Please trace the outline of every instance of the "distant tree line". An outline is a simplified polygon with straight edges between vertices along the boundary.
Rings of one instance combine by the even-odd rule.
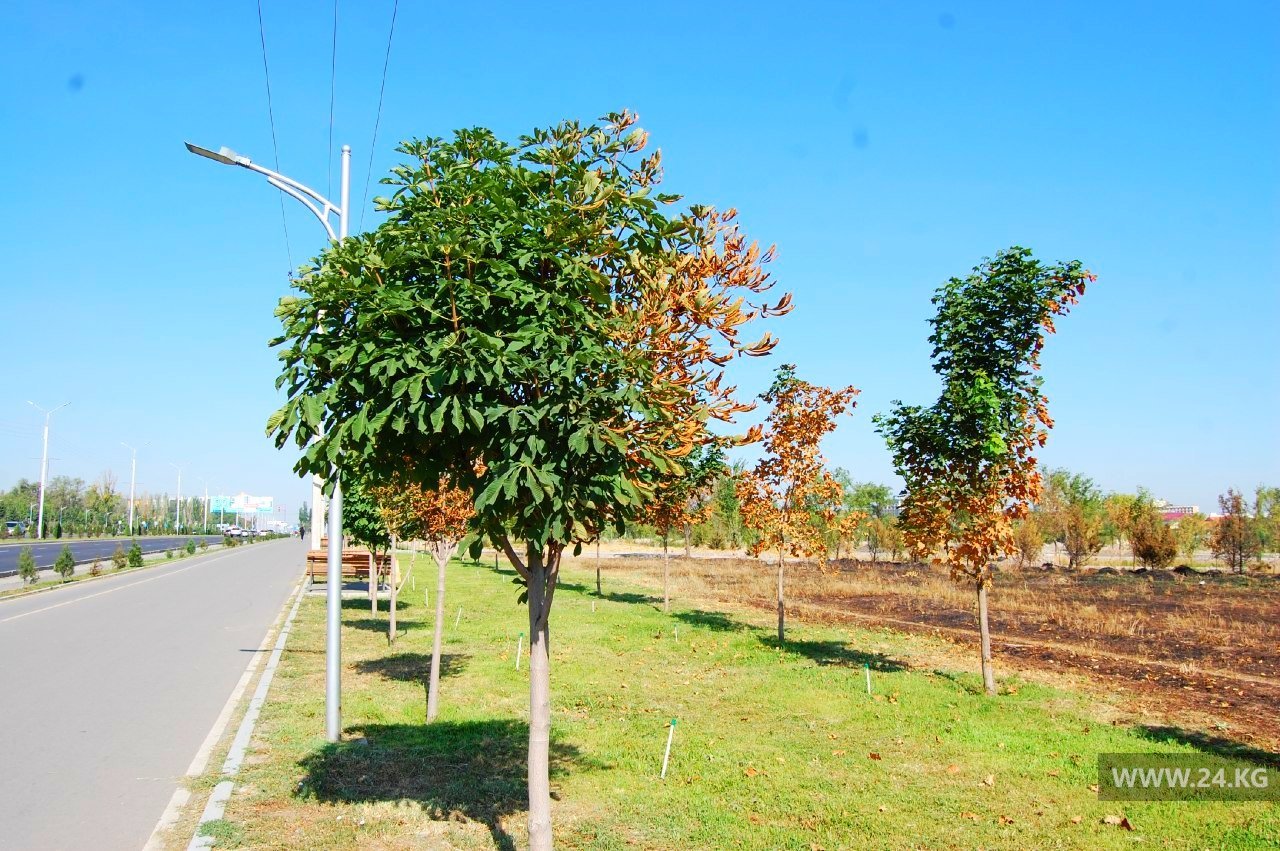
[[[129,499],[126,485],[122,492],[112,471],[106,471],[90,485],[79,477],[55,476],[48,481],[44,507],[45,538],[59,539],[65,536],[92,537],[129,534]],[[22,478],[7,491],[0,492],[0,519],[21,524],[8,532],[10,536],[39,537],[36,524],[39,513],[39,482]],[[172,534],[176,532],[177,500],[166,493],[138,492],[134,501],[134,535]],[[181,508],[182,532],[199,532],[204,526],[204,497],[200,496],[184,496]],[[210,512],[208,523],[211,528],[220,520],[215,512]]]

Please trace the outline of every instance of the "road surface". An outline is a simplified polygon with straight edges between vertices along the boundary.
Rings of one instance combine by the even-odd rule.
[[[286,539],[232,549],[37,595],[0,602],[0,850],[89,849],[141,849],[250,660],[303,571],[306,543]]]
[[[148,553],[180,548],[189,540],[206,540],[211,544],[222,542],[221,535],[205,536],[183,536],[155,537],[141,536],[135,539],[92,539],[69,541],[56,540],[34,541],[28,545],[8,544],[0,547],[0,577],[16,574],[18,557],[24,546],[30,546],[37,566],[43,570],[52,567],[64,545],[69,546],[78,565],[96,559],[107,562],[118,547],[123,546],[126,552],[136,540],[144,553]],[[41,580],[52,577],[42,575]]]

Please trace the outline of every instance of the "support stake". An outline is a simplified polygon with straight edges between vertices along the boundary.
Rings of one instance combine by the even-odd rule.
[[[665,779],[668,767],[670,753],[677,719],[673,718],[670,722],[668,739],[666,744],[660,778]]]

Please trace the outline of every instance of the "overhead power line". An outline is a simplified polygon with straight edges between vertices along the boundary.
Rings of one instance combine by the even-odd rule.
[[[273,145],[273,150],[276,172],[280,171],[279,153],[276,128],[274,121],[274,113],[265,35],[262,6],[261,0],[257,1],[258,22],[267,98],[268,112]],[[292,262],[291,248],[283,199],[283,193],[278,193],[282,224],[286,246],[286,252],[288,264],[288,276],[292,277],[294,266]]]
[[[380,117],[382,109],[390,54],[398,10],[398,0],[394,0],[390,25],[385,54],[376,113],[369,153],[368,166],[366,172],[366,179],[362,197],[361,210],[358,231],[363,231],[363,220],[368,200],[368,195],[377,137],[380,124]]]
[[[334,0],[334,7],[331,58],[331,77],[329,115],[328,161],[328,189],[326,193],[326,197],[332,197],[333,132],[334,126],[335,91],[336,73],[336,52],[338,25],[338,0]]]

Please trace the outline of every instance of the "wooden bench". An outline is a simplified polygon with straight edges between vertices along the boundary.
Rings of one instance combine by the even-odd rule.
[[[342,556],[342,579],[369,579],[371,567],[374,563],[374,558],[369,550],[361,548],[343,549]],[[307,573],[313,581],[326,581],[328,573],[328,554],[326,549],[310,550],[307,555]],[[376,561],[378,577],[386,574],[390,567],[390,554],[378,554]]]

